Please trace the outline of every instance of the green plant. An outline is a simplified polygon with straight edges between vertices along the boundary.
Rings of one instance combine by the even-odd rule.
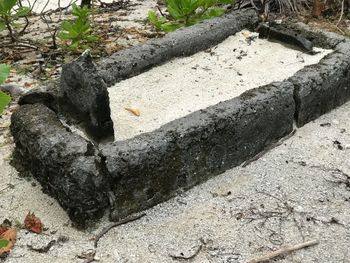
[[[149,21],[157,30],[161,30],[166,32],[170,32],[175,30],[181,27],[193,25],[203,20],[222,15],[226,9],[217,7],[217,5],[222,4],[232,4],[234,0],[165,0],[166,5],[169,15],[165,17],[163,14],[159,17],[154,10],[149,11],[148,16]]]
[[[89,18],[91,14],[91,10],[86,6],[80,7],[73,3],[72,8],[72,15],[78,18],[74,21],[64,21],[61,26],[61,30],[57,36],[62,40],[67,40],[71,42],[69,47],[73,50],[85,49],[89,47],[89,44],[99,42],[100,38],[92,33],[93,32]]]
[[[0,64],[0,85],[4,83],[8,76],[10,71],[10,67],[5,64]],[[11,100],[11,97],[3,92],[1,90],[0,92],[0,115]]]
[[[12,42],[15,42],[16,40],[14,33],[14,28],[18,28],[20,25],[15,21],[19,18],[28,16],[30,12],[30,8],[28,7],[20,6],[16,8],[17,4],[17,0],[0,0],[0,32],[6,29],[9,31],[9,34]],[[20,34],[23,33],[28,24],[28,22],[26,25],[20,33]]]
[[[9,241],[4,239],[0,239],[0,249],[3,248],[5,248],[7,245],[8,247]]]

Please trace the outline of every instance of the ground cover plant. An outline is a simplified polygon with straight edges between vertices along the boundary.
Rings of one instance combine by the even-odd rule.
[[[10,71],[10,67],[5,64],[0,64],[0,85],[4,83],[8,76]],[[7,105],[10,101],[11,100],[10,96],[1,91],[0,92],[0,114],[1,114]]]
[[[7,29],[12,42],[16,42],[15,30],[13,29],[21,27],[19,26],[21,25],[16,22],[20,17],[24,17],[28,16],[30,12],[30,8],[28,7],[21,6],[21,4],[19,4],[17,0],[0,0],[0,32],[6,29]],[[28,22],[19,33],[18,35],[22,34],[26,28],[28,24]]]
[[[148,12],[148,19],[151,24],[158,30],[169,32],[173,31],[181,27],[193,25],[203,20],[219,16],[225,12],[225,8],[218,7],[218,5],[223,4],[231,4],[234,2],[231,0],[166,0],[165,3],[169,14],[167,15],[162,14],[159,17],[156,12],[152,10]]]
[[[64,21],[61,26],[61,30],[58,36],[61,40],[69,40],[69,48],[73,50],[77,50],[89,48],[93,43],[97,43],[100,39],[98,36],[93,34],[93,32],[90,20],[91,13],[91,9],[85,6],[80,7],[73,3],[72,8],[72,15],[76,17],[76,21]]]

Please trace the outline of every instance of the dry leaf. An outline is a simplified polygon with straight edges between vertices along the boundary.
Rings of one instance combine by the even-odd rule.
[[[42,232],[43,226],[43,225],[41,221],[38,217],[36,217],[34,213],[31,213],[29,212],[26,217],[24,221],[24,224],[25,228],[35,233],[39,234]]]
[[[251,37],[249,36],[251,35],[250,32],[246,31],[243,31],[242,34],[245,38]]]
[[[6,227],[0,226],[0,235],[1,235],[9,229],[9,227]]]
[[[130,112],[136,116],[140,116],[140,111],[138,109],[132,108],[126,108],[124,109]]]
[[[7,231],[3,232],[0,236],[0,243],[4,243],[5,245],[1,247],[0,248],[0,256],[11,251],[11,250],[14,246],[16,242],[17,232],[15,228],[9,228]]]

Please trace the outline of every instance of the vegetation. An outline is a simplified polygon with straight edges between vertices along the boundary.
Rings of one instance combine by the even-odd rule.
[[[80,7],[73,3],[72,8],[72,15],[78,18],[74,21],[64,21],[61,26],[61,30],[58,35],[60,39],[65,41],[68,40],[69,42],[69,48],[76,51],[83,49],[89,48],[92,43],[99,42],[100,38],[93,34],[93,29],[92,31],[91,23],[89,18],[91,14],[91,10],[86,6]]]
[[[19,28],[20,26],[16,21],[21,17],[25,17],[29,15],[30,11],[30,8],[28,7],[21,6],[17,5],[17,0],[0,0],[0,32],[6,29],[9,31],[9,34],[12,42],[15,42],[16,40],[14,29],[15,28]],[[26,25],[19,34],[23,33],[28,23]]]
[[[224,4],[232,4],[233,0],[166,0],[166,5],[169,15],[163,15],[159,17],[154,10],[149,11],[148,16],[149,21],[157,30],[161,30],[166,32],[170,32],[175,30],[181,27],[194,25],[195,24],[206,19],[219,16],[225,12],[224,8],[217,7],[217,5]]]
[[[10,71],[10,67],[5,64],[0,64],[0,85],[4,83],[8,76]],[[0,90],[0,115],[4,110],[5,108],[11,100],[10,96],[9,96]]]

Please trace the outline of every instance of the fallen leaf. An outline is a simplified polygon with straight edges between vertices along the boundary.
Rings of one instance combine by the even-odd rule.
[[[0,235],[0,256],[11,251],[11,250],[14,246],[15,245],[17,236],[17,232],[15,228],[10,228],[4,232]]]
[[[24,224],[25,228],[35,233],[39,234],[41,233],[43,229],[43,225],[41,221],[38,217],[36,217],[34,213],[31,213],[29,212],[26,217],[24,221]]]
[[[124,109],[135,115],[136,116],[140,116],[140,111],[138,109],[132,108],[126,108]]]
[[[251,35],[250,32],[246,31],[243,31],[242,34],[245,38],[251,37],[249,36]]]
[[[8,227],[4,227],[0,226],[0,235],[1,235],[9,229]]]

